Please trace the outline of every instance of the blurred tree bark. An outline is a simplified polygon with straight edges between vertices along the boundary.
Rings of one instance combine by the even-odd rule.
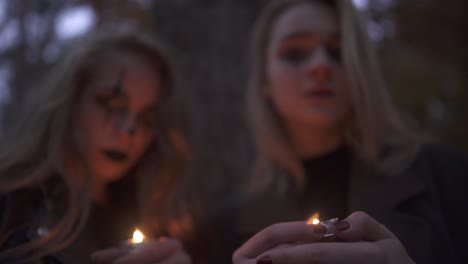
[[[99,21],[98,22],[99,25],[105,24],[118,23],[128,23],[136,25],[145,28],[152,28],[153,24],[152,13],[139,3],[139,1],[119,0],[90,0],[88,1],[82,1],[85,2],[90,3],[94,10]]]
[[[38,82],[50,66],[50,62],[45,61],[42,56],[44,50],[53,38],[55,17],[63,7],[62,3],[46,1],[35,1],[19,0],[14,2],[10,1],[6,2],[7,15],[4,19],[4,26],[17,24],[17,27],[12,26],[11,30],[16,30],[18,34],[15,45],[6,48],[1,55],[1,63],[9,65],[12,75],[9,85],[10,87],[10,100],[7,107],[4,109],[3,116],[5,124],[10,124],[14,122],[12,113],[16,112],[27,93],[30,89],[34,89]],[[31,26],[38,26],[33,24],[38,21],[33,20],[39,17],[47,21],[41,25],[43,25],[41,36],[33,36]],[[6,29],[3,26],[2,30]]]
[[[18,34],[15,44],[1,52],[1,65],[8,65],[12,73],[12,78],[9,83],[10,91],[10,100],[3,110],[2,122],[4,126],[15,122],[15,113],[21,108],[25,97],[30,89],[34,89],[48,72],[55,61],[50,61],[44,58],[46,50],[52,45],[59,49],[69,40],[58,40],[55,32],[57,16],[67,8],[79,5],[91,5],[98,19],[97,24],[118,23],[130,23],[147,28],[152,27],[152,18],[150,13],[136,1],[120,0],[73,0],[59,1],[37,0],[18,0],[16,1],[6,1],[6,15],[0,23],[0,32],[13,23],[17,23],[17,28],[13,28]]]
[[[246,128],[244,112],[244,97],[248,67],[247,49],[253,24],[261,8],[269,0],[156,0],[150,1],[138,0],[68,0],[60,1],[38,0],[6,1],[5,17],[0,23],[0,33],[12,23],[17,23],[18,37],[15,44],[1,51],[0,62],[2,67],[8,67],[13,73],[10,83],[12,100],[4,119],[7,125],[13,122],[9,113],[15,112],[29,89],[33,89],[53,63],[44,59],[44,53],[50,45],[56,42],[55,29],[57,16],[66,8],[84,4],[93,6],[99,24],[116,23],[131,23],[147,28],[156,29],[176,52],[183,72],[182,86],[189,100],[188,111],[191,124],[195,170],[198,178],[209,182],[213,192],[226,193],[247,175],[252,156],[251,142]],[[382,9],[377,0],[371,0],[368,12],[375,20],[387,19],[394,23],[395,36],[388,36],[379,42],[384,61],[384,70],[397,103],[411,114],[433,133],[441,136],[443,140],[468,149],[468,123],[464,120],[468,113],[468,105],[464,102],[468,96],[468,35],[465,30],[468,26],[468,0],[417,0],[409,1],[395,0],[389,9]],[[35,38],[31,38],[32,26],[39,26],[31,21],[37,17],[41,18],[40,33]]]
[[[210,183],[204,185],[213,187],[207,193],[228,194],[248,173],[248,165],[251,159],[251,147],[245,124],[244,103],[244,95],[246,86],[247,66],[246,56],[249,36],[254,20],[259,12],[260,0],[220,0],[216,1],[200,0],[182,0],[166,1],[156,1],[153,7],[156,30],[160,32],[180,56],[180,62],[184,76],[183,85],[186,94],[190,99],[189,111],[191,123],[195,171],[195,176],[198,182]]]

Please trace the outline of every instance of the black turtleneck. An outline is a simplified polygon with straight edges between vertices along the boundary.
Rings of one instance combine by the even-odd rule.
[[[302,161],[306,177],[306,186],[304,194],[300,197],[299,202],[300,207],[306,215],[311,215],[317,212],[320,214],[320,219],[324,220],[337,217],[341,219],[347,216],[347,193],[350,173],[349,150],[345,145],[338,148],[338,149],[317,157],[307,158]]]

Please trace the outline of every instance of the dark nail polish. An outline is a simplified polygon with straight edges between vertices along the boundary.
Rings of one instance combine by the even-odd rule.
[[[313,225],[313,229],[316,234],[325,234],[327,232],[327,228],[321,224],[315,224],[317,225]]]
[[[347,230],[350,226],[348,222],[346,221],[342,221],[338,222],[333,224],[333,225],[335,229],[339,231],[343,231]]]
[[[273,264],[273,262],[271,258],[264,256],[266,257],[260,257],[262,258],[258,259],[256,263],[259,264]]]

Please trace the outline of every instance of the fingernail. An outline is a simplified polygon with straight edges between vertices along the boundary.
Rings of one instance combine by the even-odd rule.
[[[335,229],[339,231],[343,231],[347,230],[350,226],[348,222],[346,221],[342,221],[338,222],[333,224],[333,225]]]
[[[256,263],[259,264],[273,264],[273,262],[271,258],[267,256],[263,256],[265,257],[260,257],[262,258],[258,259]]]
[[[327,232],[327,228],[321,224],[317,224],[313,225],[313,231],[317,234],[325,234]]]

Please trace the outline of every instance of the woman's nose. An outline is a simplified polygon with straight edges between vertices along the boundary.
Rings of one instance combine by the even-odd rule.
[[[136,117],[130,113],[126,113],[121,120],[119,128],[120,132],[129,136],[131,136],[130,137],[135,135],[137,128],[137,126]]]
[[[332,59],[323,46],[319,46],[310,57],[308,62],[306,65],[306,70],[308,74],[312,75],[313,78],[318,81],[326,81],[330,79],[332,71]]]

